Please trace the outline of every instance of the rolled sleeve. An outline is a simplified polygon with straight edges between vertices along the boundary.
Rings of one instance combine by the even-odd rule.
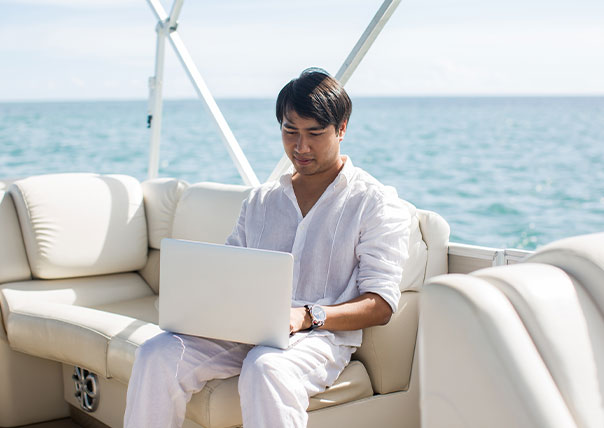
[[[357,257],[359,261],[359,273],[357,279],[357,284],[360,294],[373,293],[380,295],[391,307],[394,313],[397,309],[400,296],[400,284],[403,272],[403,266],[408,257],[408,246],[411,220],[409,211],[395,194],[380,193],[375,195],[375,203],[368,209],[363,217],[360,238],[356,250]]]

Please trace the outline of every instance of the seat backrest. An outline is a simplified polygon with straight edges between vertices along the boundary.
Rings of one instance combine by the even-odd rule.
[[[185,181],[171,178],[158,178],[145,181],[141,184],[143,193],[149,240],[149,248],[159,250],[161,246],[161,239],[172,237],[172,229],[176,208],[183,193],[189,185]]]
[[[16,281],[22,281],[31,279],[31,273],[28,262],[22,237],[17,215],[12,198],[8,192],[0,190],[0,284]],[[7,339],[3,317],[0,317],[0,341],[6,341]],[[0,182],[0,188],[3,188],[4,183]]]
[[[31,273],[28,262],[22,237],[18,219],[13,200],[10,194],[0,189],[0,284],[13,281],[27,280],[31,278]]]
[[[492,277],[520,267],[514,264],[489,272],[490,278],[474,275],[450,274],[432,278],[424,287],[421,299],[421,316],[418,342],[419,350],[421,427],[428,428],[453,427],[488,427],[492,428],[525,427],[577,428],[573,418],[526,327],[513,304]],[[568,285],[554,268],[540,265],[542,269],[534,269],[530,278],[546,278],[552,281],[560,281],[561,289]]]
[[[157,295],[159,292],[159,282],[160,248],[162,239],[171,237],[175,211],[183,191],[188,187],[188,183],[183,180],[171,178],[157,178],[144,181],[141,185],[143,193],[145,210],[149,240],[149,246],[147,262],[145,266],[138,272]]]
[[[590,298],[595,306],[604,314],[604,233],[597,233],[568,238],[557,241],[542,247],[526,259],[526,262],[550,264],[563,270],[577,281],[577,285],[581,287]]]
[[[422,300],[420,350],[422,424],[427,427],[467,425],[472,426],[501,426],[604,427],[604,299],[604,233],[561,240],[541,248],[523,263],[479,270],[469,275],[448,275],[435,278],[427,284]]]
[[[183,239],[219,243],[224,243],[231,232],[239,214],[243,202],[252,188],[245,186],[203,182],[191,185],[181,180],[164,178],[148,180],[142,183],[148,225],[149,241],[149,255],[147,265],[139,272],[154,291],[159,294],[159,272],[161,240],[165,238]]]
[[[542,247],[526,259],[527,262],[549,264],[563,270],[572,279],[591,343],[592,358],[597,368],[597,377],[599,384],[599,394],[604,398],[604,232],[567,238],[557,241]]]
[[[252,188],[247,186],[203,182],[189,186],[183,193],[176,208],[172,230],[172,238],[224,244],[226,240],[231,233],[240,213],[242,204]]]
[[[386,393],[408,389],[410,381],[418,327],[418,319],[419,291],[426,280],[433,276],[447,273],[447,253],[450,227],[441,216],[431,211],[419,210],[407,202],[412,218],[409,245],[409,257],[403,269],[403,275],[400,287],[402,292],[398,309],[387,325],[368,328],[363,330],[363,344],[352,357],[363,362],[369,374],[375,393]]]
[[[16,181],[8,187],[17,211],[29,264],[34,278],[51,279],[99,275],[137,270],[145,265],[148,245],[146,221],[140,184],[135,178],[120,175],[78,174],[73,173],[36,176]]]
[[[601,350],[597,351],[598,343],[603,343],[600,337],[594,345],[590,336],[588,323],[576,289],[576,283],[565,272],[551,265],[532,263],[524,263],[513,266],[487,269],[483,269],[472,274],[489,282],[502,291],[512,304],[521,320],[576,423],[580,427],[604,426],[603,394],[598,380],[597,360],[602,357]]]

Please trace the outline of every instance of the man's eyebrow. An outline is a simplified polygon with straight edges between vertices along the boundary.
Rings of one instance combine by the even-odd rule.
[[[309,131],[321,131],[325,130],[325,127],[319,126],[313,126],[315,127],[304,128],[304,130]],[[297,127],[291,124],[289,124],[286,120],[283,124],[283,127],[296,130],[298,129]]]
[[[321,131],[325,130],[326,127],[318,126],[314,127],[306,128],[307,131]]]

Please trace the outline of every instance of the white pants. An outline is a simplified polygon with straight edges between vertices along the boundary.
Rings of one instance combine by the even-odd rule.
[[[239,391],[244,427],[248,428],[263,427],[306,427],[308,418],[306,410],[309,404],[309,397],[323,391],[334,382],[347,364],[355,348],[334,344],[325,336],[304,332],[295,334],[290,340],[290,347],[285,350],[262,346],[253,347],[249,345],[169,333],[163,333],[149,340],[138,349],[129,384],[124,428],[157,428],[180,427],[184,421],[187,404],[193,394],[201,390],[208,380],[228,378],[239,374]]]

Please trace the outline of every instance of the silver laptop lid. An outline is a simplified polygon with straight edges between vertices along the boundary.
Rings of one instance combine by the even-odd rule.
[[[288,347],[293,270],[293,256],[288,253],[164,238],[161,244],[160,273],[159,325],[162,329],[179,333],[239,342],[272,346],[284,349]]]

